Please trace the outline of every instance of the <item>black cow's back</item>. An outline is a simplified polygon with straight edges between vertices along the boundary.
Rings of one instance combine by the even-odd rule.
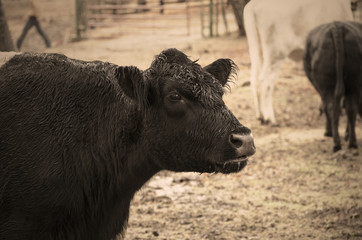
[[[70,239],[102,239],[85,228],[76,224],[90,220],[89,225],[96,229],[99,221],[105,221],[101,215],[96,217],[97,221],[91,223],[91,216],[84,216],[84,208],[92,207],[95,212],[102,209],[104,215],[112,215],[106,212],[118,210],[103,208],[99,194],[94,189],[99,190],[109,177],[104,174],[108,170],[120,169],[122,154],[116,151],[122,144],[122,129],[116,123],[121,122],[127,125],[124,113],[133,107],[124,96],[114,76],[115,66],[108,63],[73,60],[58,54],[28,54],[16,55],[0,69],[0,182],[2,186],[0,192],[0,236],[8,236],[12,239],[24,239],[36,236],[37,239],[48,239],[60,233],[59,238]],[[13,222],[12,228],[8,228],[6,233],[2,232],[1,227],[6,222]],[[85,199],[93,199],[100,205],[94,206]],[[79,236],[66,236],[67,231],[75,233],[78,231]],[[103,233],[104,237],[115,233]],[[119,217],[122,222],[122,212]],[[120,227],[125,223],[119,222]],[[59,229],[54,228],[55,224]]]
[[[307,41],[305,64],[306,73],[312,82],[317,81],[315,76],[311,76],[312,72],[311,66],[313,65],[313,75],[324,75],[329,77],[328,87],[333,88],[336,83],[335,81],[336,69],[335,64],[336,55],[335,46],[332,34],[333,29],[339,29],[341,32],[343,40],[343,70],[345,77],[354,79],[360,77],[361,72],[362,48],[361,24],[356,24],[352,22],[332,22],[334,23],[324,24],[317,27],[310,32]],[[358,81],[346,81],[347,86],[348,85],[356,83]]]

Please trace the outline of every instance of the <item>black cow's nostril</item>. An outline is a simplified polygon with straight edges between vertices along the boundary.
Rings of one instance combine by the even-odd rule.
[[[238,156],[239,157],[245,157],[253,155],[255,152],[255,150],[254,139],[252,134],[238,134],[232,133],[234,134],[230,134],[229,138],[229,142],[231,146],[235,149]]]
[[[231,144],[234,148],[238,148],[242,146],[243,144],[243,140],[241,135],[235,134],[231,134],[229,138],[229,140]]]

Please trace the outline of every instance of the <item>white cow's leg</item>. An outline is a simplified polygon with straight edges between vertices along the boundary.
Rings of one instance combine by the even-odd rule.
[[[258,66],[255,65],[257,64],[252,64],[251,69],[251,76],[250,80],[251,84],[251,88],[253,96],[255,106],[256,116],[259,119],[261,119],[261,115],[260,110],[261,109],[260,102],[260,93],[259,89],[260,89],[259,85],[258,72]]]
[[[256,115],[259,120],[261,116],[260,111],[260,100],[259,81],[258,77],[262,62],[262,51],[260,41],[261,43],[260,37],[259,30],[256,23],[257,12],[254,11],[253,7],[250,7],[254,4],[252,3],[245,6],[244,11],[244,17],[245,29],[248,43],[250,60],[251,62],[251,71],[250,80],[252,93],[255,106]]]
[[[263,67],[261,72],[259,76],[260,82],[260,99],[259,105],[260,103],[261,117],[262,123],[269,124],[267,123],[276,124],[276,121],[274,113],[272,101],[272,97],[274,86],[275,81],[278,77],[281,63],[281,61],[277,61],[276,63],[270,64],[266,63]]]

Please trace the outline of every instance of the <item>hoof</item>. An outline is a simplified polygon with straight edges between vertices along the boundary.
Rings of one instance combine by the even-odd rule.
[[[332,135],[333,137],[332,132],[326,131],[324,134],[324,136],[328,137],[332,137]]]
[[[335,146],[333,147],[333,151],[334,153],[341,150],[342,149],[340,145]]]
[[[262,118],[258,118],[259,122],[260,120],[261,125],[270,125],[272,127],[277,127],[281,126],[279,124],[275,122],[273,124],[273,122],[269,120],[265,120]]]
[[[358,149],[358,147],[356,143],[350,143],[348,146],[349,149]]]
[[[264,120],[264,118],[260,118],[258,119],[262,125],[269,125],[270,121],[268,120]]]

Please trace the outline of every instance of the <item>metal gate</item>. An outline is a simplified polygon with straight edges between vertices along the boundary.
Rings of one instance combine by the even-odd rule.
[[[143,0],[133,1],[128,2],[117,0],[109,0],[97,1],[93,0],[88,3],[87,10],[87,29],[90,30],[95,28],[108,27],[117,27],[121,33],[143,31],[154,31],[162,29],[178,29],[178,33],[189,35],[190,33],[190,1],[186,0],[147,0],[147,2]]]

